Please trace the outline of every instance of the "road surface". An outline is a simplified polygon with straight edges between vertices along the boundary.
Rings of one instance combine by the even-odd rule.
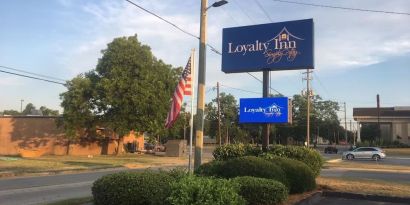
[[[40,204],[67,199],[91,196],[91,187],[93,182],[101,176],[121,171],[125,169],[118,169],[114,170],[87,173],[68,174],[48,176],[30,177],[3,179],[0,180],[0,201],[2,205],[19,205],[26,204],[24,205]],[[142,171],[137,169],[135,171]]]

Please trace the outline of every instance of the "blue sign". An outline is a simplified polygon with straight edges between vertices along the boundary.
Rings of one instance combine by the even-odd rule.
[[[277,97],[273,98],[244,98],[240,99],[240,111],[239,122],[242,123],[291,123],[291,108],[289,99],[286,97]]]
[[[304,20],[293,21],[230,28],[223,28],[222,61],[222,71],[226,73],[233,73],[272,70],[314,69],[314,62],[313,19],[308,19]]]

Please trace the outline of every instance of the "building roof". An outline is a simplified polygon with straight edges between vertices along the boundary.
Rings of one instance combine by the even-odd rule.
[[[410,106],[403,106],[401,107],[380,107],[380,117],[410,117]],[[364,116],[371,117],[377,117],[378,115],[378,109],[376,108],[353,108],[353,117],[360,117]]]

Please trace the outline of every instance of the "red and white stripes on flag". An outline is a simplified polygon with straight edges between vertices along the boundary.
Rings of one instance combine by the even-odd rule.
[[[184,95],[192,95],[192,82],[191,71],[192,65],[191,61],[192,61],[191,57],[190,57],[185,68],[182,73],[181,77],[175,90],[172,99],[171,107],[166,120],[165,127],[168,128],[172,127],[173,124],[176,120],[180,112],[180,111],[182,104]]]

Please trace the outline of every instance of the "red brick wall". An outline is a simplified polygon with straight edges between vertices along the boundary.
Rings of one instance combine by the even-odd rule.
[[[65,155],[67,152],[67,146],[68,142],[64,137],[64,129],[56,127],[56,122],[57,118],[53,117],[35,117],[24,116],[20,117],[0,117],[0,155],[20,155],[24,157],[35,157],[45,155]],[[85,140],[75,143],[70,143],[69,154],[72,155],[89,155],[114,154],[117,147],[117,140],[105,138],[107,140],[95,140],[93,141]],[[128,136],[124,137],[124,143],[136,141],[139,149],[142,150],[144,145],[144,138],[139,132],[137,136],[133,131]]]

